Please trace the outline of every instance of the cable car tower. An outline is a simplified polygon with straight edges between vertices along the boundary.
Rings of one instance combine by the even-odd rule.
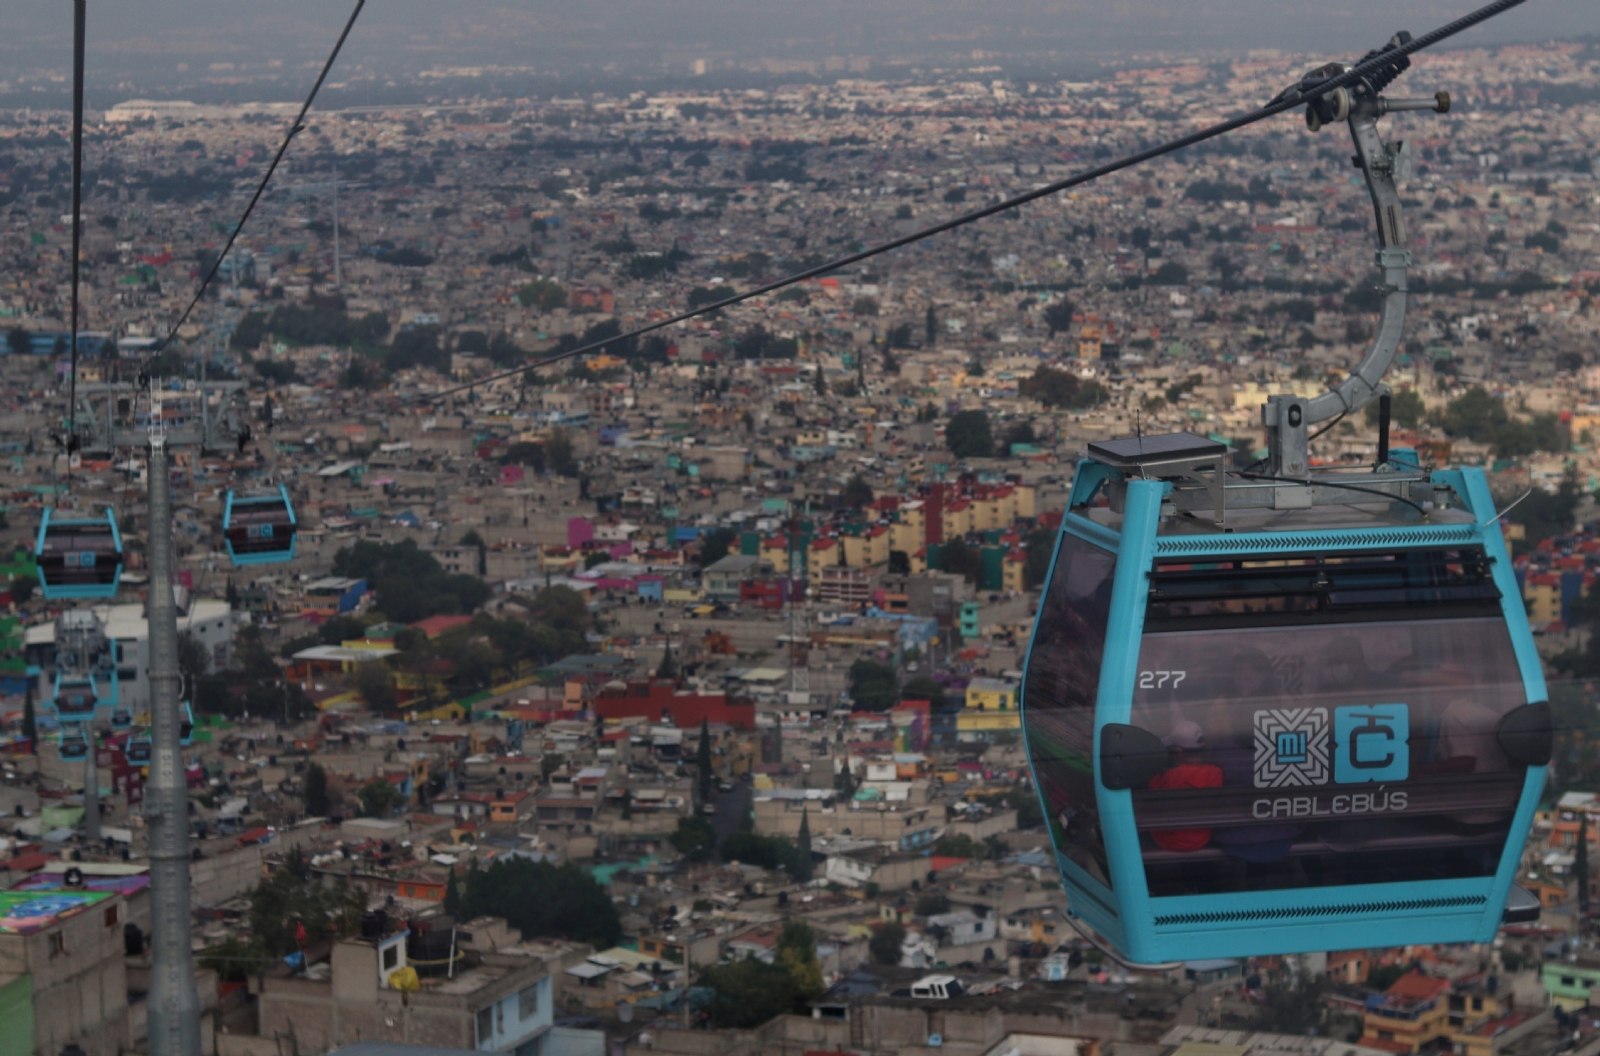
[[[194,982],[190,934],[190,885],[186,778],[179,749],[193,742],[193,716],[190,704],[181,699],[172,538],[171,451],[180,446],[200,451],[239,448],[248,437],[238,400],[245,383],[234,381],[188,381],[165,389],[149,378],[136,383],[99,383],[76,386],[80,401],[73,409],[81,451],[113,457],[118,449],[144,449],[147,461],[149,588],[147,604],[151,727],[146,735],[129,737],[128,759],[150,766],[144,801],[151,875],[153,976],[151,987],[150,1034],[152,1051],[197,1054],[199,1002]],[[58,674],[56,706],[65,723],[86,693],[82,683]],[[109,651],[75,644],[78,668],[91,656],[87,696],[94,701],[100,667],[109,661]],[[109,674],[113,726],[132,717],[117,711],[115,668]],[[293,532],[282,538],[283,548],[267,555],[266,560],[289,560],[293,551]],[[72,628],[86,621],[69,612]],[[276,517],[269,513],[259,523],[271,523]],[[80,641],[92,642],[86,630]]]
[[[1026,661],[1022,694],[1026,743],[1073,917],[1105,938],[1117,958],[1144,963],[1418,943],[1491,941],[1501,921],[1538,915],[1537,902],[1512,884],[1551,754],[1552,730],[1544,678],[1482,469],[1425,470],[1414,450],[1388,447],[1388,393],[1381,380],[1399,348],[1411,258],[1397,184],[1409,174],[1409,148],[1380,135],[1379,118],[1398,111],[1449,112],[1449,97],[1391,98],[1381,93],[1410,64],[1404,57],[1310,103],[1308,128],[1346,122],[1375,213],[1382,312],[1374,343],[1343,383],[1314,399],[1274,394],[1262,410],[1268,457],[1242,469],[1230,469],[1225,445],[1186,433],[1093,442],[1078,465]],[[1382,400],[1376,458],[1361,470],[1314,469],[1309,442],[1374,400]],[[1309,73],[1292,91],[1303,92],[1350,69],[1334,63]]]

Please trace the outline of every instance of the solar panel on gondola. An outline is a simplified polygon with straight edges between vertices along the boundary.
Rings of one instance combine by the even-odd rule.
[[[38,566],[41,594],[48,599],[107,598],[116,596],[123,565],[123,545],[113,513],[108,507],[102,519],[71,519],[55,516],[56,511],[45,509],[36,541],[35,558]]]
[[[237,566],[285,562],[292,560],[296,553],[297,521],[286,487],[279,485],[276,490],[258,495],[238,495],[229,491],[225,504],[223,530],[225,545],[232,561]]]

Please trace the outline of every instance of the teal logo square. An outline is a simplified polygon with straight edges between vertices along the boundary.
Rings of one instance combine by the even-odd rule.
[[[1334,708],[1333,714],[1335,749],[1334,780],[1341,784],[1404,781],[1409,775],[1409,713],[1406,704],[1382,704]]]

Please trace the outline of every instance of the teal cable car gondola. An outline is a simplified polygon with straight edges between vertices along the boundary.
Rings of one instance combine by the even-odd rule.
[[[123,566],[123,545],[114,515],[108,507],[103,519],[67,519],[54,516],[56,511],[44,509],[35,546],[35,557],[39,571],[40,592],[46,599],[114,598],[118,589]]]
[[[1262,413],[1269,455],[1247,466],[1232,466],[1226,445],[1183,433],[1093,443],[1077,467],[1031,640],[1021,693],[1026,746],[1073,916],[1106,939],[1117,956],[1144,963],[1393,945],[1492,941],[1501,921],[1539,911],[1512,883],[1544,782],[1553,734],[1544,678],[1485,477],[1479,469],[1425,471],[1413,450],[1388,450],[1388,396],[1380,381],[1399,345],[1410,259],[1395,181],[1406,166],[1402,149],[1378,137],[1376,118],[1395,109],[1448,109],[1448,99],[1384,100],[1382,78],[1316,102],[1309,124],[1347,118],[1378,220],[1383,307],[1373,348],[1339,387],[1314,399],[1271,395]],[[1309,428],[1356,412],[1380,399],[1378,457],[1367,468],[1333,472],[1312,469]]]
[[[224,540],[230,558],[235,566],[288,562],[294,559],[297,546],[297,519],[286,487],[280,484],[276,490],[257,495],[237,495],[230,491],[226,497],[223,525]]]

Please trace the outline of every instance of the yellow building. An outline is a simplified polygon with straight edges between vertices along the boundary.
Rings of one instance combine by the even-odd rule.
[[[1077,356],[1080,361],[1094,361],[1099,359],[1101,355],[1101,346],[1103,338],[1103,331],[1099,323],[1086,323],[1080,331],[1077,348]]]
[[[971,680],[965,692],[965,709],[969,711],[991,712],[1016,712],[1018,704],[1017,686],[1010,682],[998,679],[978,677]]]
[[[1009,592],[1021,592],[1024,588],[1024,581],[1023,572],[1025,565],[1025,552],[1015,548],[1008,552],[1002,562],[1002,583],[1003,589]]]
[[[921,525],[913,526],[903,522],[895,522],[889,526],[890,549],[902,551],[909,554],[923,547],[925,542],[925,532]]]
[[[789,570],[789,540],[785,537],[780,536],[765,539],[761,542],[759,555],[761,559],[770,563],[775,571],[780,574],[787,574]]]
[[[1540,624],[1552,622],[1561,618],[1561,578],[1558,574],[1544,573],[1530,573],[1525,577],[1524,598],[1527,603],[1530,622]]]
[[[1021,731],[1021,713],[1015,710],[1007,711],[981,711],[968,708],[958,713],[956,719],[958,739],[963,740],[989,739],[995,732]]]
[[[842,549],[837,538],[824,538],[813,540],[808,558],[807,577],[811,588],[820,587],[823,568],[838,565]]]
[[[973,531],[973,505],[964,499],[958,499],[943,508],[941,522],[944,538],[949,539],[959,536],[963,536]]]
[[[1450,1035],[1449,980],[1412,972],[1402,977],[1385,991],[1383,1002],[1365,1013],[1361,1044],[1398,1053],[1416,1053],[1425,1046]]]

